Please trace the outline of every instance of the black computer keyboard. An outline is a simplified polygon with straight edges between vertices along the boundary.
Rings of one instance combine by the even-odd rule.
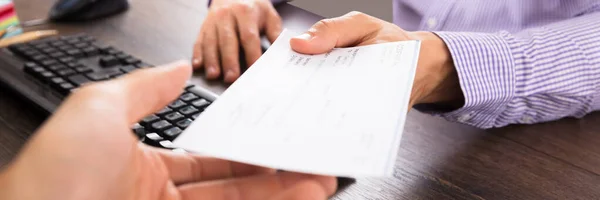
[[[135,57],[110,46],[101,44],[93,37],[83,34],[44,39],[10,46],[0,54],[0,63],[9,66],[0,70],[0,80],[50,113],[59,105],[62,99],[82,85],[98,81],[108,80],[139,69],[152,66]],[[176,100],[160,111],[145,118],[133,126],[133,131],[144,143],[161,148],[173,149],[172,140],[182,133],[190,124],[196,118],[216,99],[216,95],[202,88],[189,84],[185,89],[184,93]]]

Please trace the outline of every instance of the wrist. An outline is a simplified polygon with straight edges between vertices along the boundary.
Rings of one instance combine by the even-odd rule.
[[[418,66],[413,89],[415,96],[412,104],[441,104],[456,107],[462,106],[464,100],[460,86],[458,75],[453,63],[452,57],[448,48],[442,39],[432,32],[412,32],[422,43],[418,62]]]

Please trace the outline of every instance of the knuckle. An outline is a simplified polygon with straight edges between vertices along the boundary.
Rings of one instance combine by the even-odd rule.
[[[252,5],[251,5],[247,3],[236,3],[238,4],[234,4],[231,6],[235,13],[247,14],[252,12]]]
[[[342,17],[350,20],[365,21],[371,21],[373,17],[364,13],[357,11],[352,11]]]
[[[352,11],[348,13],[347,12],[346,16],[357,17],[363,17],[368,16],[368,15],[359,11]]]
[[[319,21],[315,24],[314,28],[311,28],[311,30],[315,32],[322,29],[327,30],[335,26],[336,21],[334,20],[336,19],[324,19]]]
[[[250,40],[254,41],[261,36],[260,35],[258,31],[258,30],[251,28],[247,28],[245,29],[241,29],[240,31],[240,35],[243,40]]]
[[[350,20],[358,21],[373,22],[378,20],[378,19],[371,16],[367,14],[357,11],[352,11],[342,17],[349,19]]]
[[[213,14],[217,19],[217,20],[221,19],[229,14],[230,10],[230,7],[226,6],[222,6],[224,7],[218,7],[213,9]]]

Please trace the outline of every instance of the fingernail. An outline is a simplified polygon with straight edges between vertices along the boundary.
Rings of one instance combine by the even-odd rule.
[[[195,57],[192,61],[193,65],[199,65],[200,64],[200,60],[196,58]]]
[[[309,40],[313,37],[309,34],[307,33],[304,33],[304,34],[296,36],[293,38],[304,40]]]
[[[207,75],[212,76],[214,76],[217,72],[214,66],[210,66],[208,67],[207,68]]]
[[[225,75],[225,80],[227,81],[234,82],[232,81],[236,78],[234,72],[232,71],[227,71]]]

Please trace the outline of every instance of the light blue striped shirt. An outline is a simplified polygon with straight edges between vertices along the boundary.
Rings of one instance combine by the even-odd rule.
[[[395,23],[402,27],[404,25],[415,30],[433,31],[445,41],[451,52],[465,99],[465,105],[456,111],[440,114],[447,119],[483,128],[497,127],[519,123],[528,124],[556,120],[565,117],[582,117],[588,113],[600,109],[600,1],[582,0],[432,0],[396,0],[395,5]]]
[[[489,128],[521,123],[528,124],[555,120],[566,117],[582,117],[588,113],[600,109],[600,1],[596,0],[394,0],[394,23],[406,30],[414,31],[418,30],[434,32],[444,40],[451,52],[465,99],[465,105],[455,111],[439,114],[447,119],[483,128]]]

